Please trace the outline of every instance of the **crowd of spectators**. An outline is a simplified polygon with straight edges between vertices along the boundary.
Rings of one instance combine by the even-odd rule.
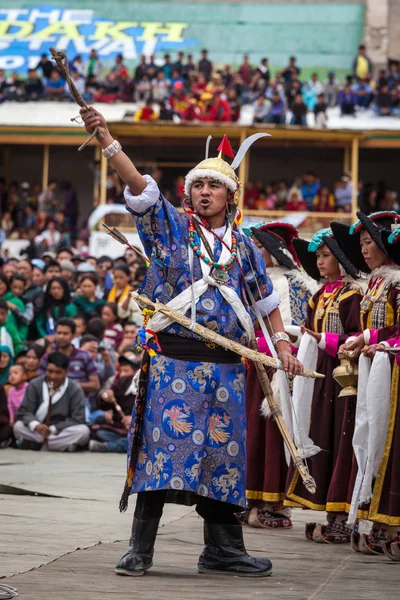
[[[139,368],[142,350],[136,343],[137,330],[142,324],[141,311],[130,295],[130,291],[138,289],[146,270],[145,262],[130,248],[114,262],[108,255],[95,259],[76,247],[64,246],[61,239],[53,251],[46,251],[38,258],[32,255],[32,247],[18,259],[2,257],[0,261],[0,448],[12,445],[24,449],[73,450],[85,446],[96,452],[125,452],[136,388],[133,379]]]
[[[140,107],[131,115],[135,121],[214,122],[237,122],[244,104],[252,107],[254,123],[307,125],[307,116],[313,113],[315,125],[321,128],[327,126],[328,108],[338,106],[342,115],[354,115],[371,107],[378,116],[400,115],[400,64],[394,61],[374,79],[373,64],[367,55],[365,46],[361,45],[352,65],[352,71],[343,82],[338,81],[334,72],[329,72],[325,81],[320,80],[318,73],[312,73],[310,78],[303,75],[295,57],[290,57],[288,64],[283,70],[272,72],[268,58],[262,58],[257,66],[251,65],[248,56],[244,56],[242,64],[237,68],[226,65],[220,68],[212,64],[206,49],[202,51],[200,60],[196,61],[192,55],[179,52],[175,60],[167,53],[162,61],[142,56],[140,63],[133,72],[127,66],[122,55],[118,55],[112,68],[107,73],[96,51],[92,50],[86,64],[80,55],[70,60],[70,69],[74,83],[86,102],[135,102]],[[72,99],[66,83],[47,55],[43,54],[35,70],[31,68],[25,80],[16,73],[6,74],[0,69],[0,101],[54,100],[59,101]]]
[[[289,212],[351,212],[353,187],[351,177],[345,173],[334,185],[332,190],[321,182],[320,177],[312,171],[308,171],[302,176],[290,183],[284,179],[270,182],[266,184],[262,181],[248,181],[245,189],[244,204],[246,208],[254,210],[281,210]],[[397,210],[399,206],[396,192],[381,181],[377,184],[360,182],[357,191],[359,208],[366,214],[382,210]]]
[[[76,239],[78,231],[79,207],[77,194],[71,183],[67,181],[59,183],[54,180],[49,181],[48,186],[44,191],[38,183],[33,185],[25,181],[21,182],[13,181],[7,186],[4,178],[0,176],[0,244],[6,237],[27,238],[38,246],[38,251],[53,250],[60,243],[67,245]]]

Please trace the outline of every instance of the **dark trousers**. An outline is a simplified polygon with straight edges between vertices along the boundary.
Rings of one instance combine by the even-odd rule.
[[[235,514],[236,507],[230,504],[212,499],[199,496],[197,501],[196,510],[199,515],[208,523],[221,524],[237,525],[239,522]],[[166,497],[166,490],[159,491],[139,492],[137,495],[137,501],[134,515],[136,520],[148,520],[156,518],[161,518]]]

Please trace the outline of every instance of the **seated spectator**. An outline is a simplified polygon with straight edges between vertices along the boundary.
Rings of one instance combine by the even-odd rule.
[[[286,96],[289,109],[291,109],[293,105],[295,99],[298,94],[302,95],[302,87],[301,82],[297,80],[293,80],[290,85],[286,91]],[[270,92],[271,91],[267,90],[267,97],[270,97]],[[273,90],[277,91],[276,86]],[[282,93],[279,94],[282,95]]]
[[[25,392],[28,386],[26,368],[20,364],[16,364],[11,366],[9,372],[9,380],[10,387],[8,391],[8,408],[10,419],[10,424],[13,425],[16,419],[15,418],[18,410],[23,400]]]
[[[77,316],[73,318],[73,320],[75,324],[76,329],[75,331],[75,335],[72,341],[73,346],[77,348],[81,347],[80,346],[80,341],[83,335],[86,333],[87,329],[87,319],[82,315],[77,314]]]
[[[23,101],[25,93],[24,83],[20,80],[17,72],[13,72],[11,76],[6,79],[5,84],[3,88],[4,99],[10,101],[12,100],[17,101]]]
[[[321,187],[318,191],[314,200],[313,209],[314,212],[334,212],[335,208],[335,199],[327,187]]]
[[[8,382],[9,375],[9,371],[11,367],[14,363],[14,355],[12,354],[10,346],[3,345],[2,341],[0,344],[0,384],[6,386]]]
[[[315,121],[316,127],[321,128],[326,128],[328,119],[327,112],[327,105],[325,101],[325,97],[323,93],[320,93],[317,98],[317,103],[314,108]]]
[[[45,282],[49,282],[55,277],[61,277],[61,269],[60,265],[53,257],[55,253],[48,253],[46,252],[41,255],[45,264],[44,265],[43,271],[45,278]]]
[[[43,97],[44,93],[44,87],[42,82],[35,69],[29,69],[28,73],[28,77],[24,83],[25,92],[25,96],[27,100],[37,100]]]
[[[364,108],[369,108],[372,100],[373,95],[373,91],[371,87],[368,82],[364,78],[364,80],[360,79],[353,87],[352,89],[357,99],[357,103],[356,101],[357,106]]]
[[[97,373],[100,383],[100,387],[104,386],[108,380],[114,376],[116,372],[115,367],[109,352],[105,347],[104,343],[98,341],[96,337],[90,334],[84,334],[80,341],[80,348],[81,350],[89,353],[93,359],[97,369]],[[85,394],[89,403],[90,415],[89,422],[94,423],[98,417],[103,417],[103,410],[98,410],[97,403],[98,390]]]
[[[46,246],[50,251],[54,251],[57,247],[61,240],[61,234],[56,228],[56,223],[52,220],[48,220],[47,224],[47,228],[43,231],[37,236],[36,241],[38,243],[42,242],[46,242]]]
[[[36,67],[36,71],[42,70],[42,74],[45,79],[49,80],[54,69],[54,65],[46,53],[43,53]]]
[[[75,335],[75,324],[73,320],[66,318],[61,318],[57,323],[54,344],[54,349],[65,355],[69,358],[68,377],[78,383],[86,397],[91,392],[96,392],[101,388],[96,366],[92,357],[89,353],[76,348],[72,344],[72,340]],[[43,375],[46,370],[47,362],[49,354],[45,354],[42,358],[40,363],[39,374]],[[89,420],[89,403],[87,399],[87,420]]]
[[[380,204],[378,201],[378,193],[376,187],[371,183],[367,183],[361,191],[359,203],[359,207],[362,212],[367,215],[381,210]]]
[[[178,81],[173,84],[172,91],[169,99],[169,103],[173,111],[181,115],[187,107],[189,103],[189,98],[185,92],[183,82]]]
[[[311,88],[315,91],[315,94],[318,98],[318,95],[323,93],[324,88],[323,84],[319,81],[317,73],[313,73],[310,80],[308,82]]]
[[[303,86],[302,93],[303,99],[309,111],[314,111],[315,106],[317,102],[317,96],[315,88],[311,86],[309,82],[308,82]]]
[[[283,209],[285,206],[288,196],[288,189],[286,181],[282,179],[278,181],[278,182],[276,190],[277,201],[276,202],[276,209]]]
[[[123,327],[123,338],[121,343],[117,349],[118,353],[121,354],[127,347],[134,346],[136,340],[138,327],[132,323],[126,323]]]
[[[254,104],[254,114],[253,123],[266,123],[269,112],[270,112],[271,102],[266,100],[265,96],[262,94],[260,94]]]
[[[62,260],[58,263],[60,264],[61,272],[61,276],[67,283],[71,290],[73,289],[74,277],[74,276],[76,272],[76,268],[72,261],[70,260]]]
[[[26,390],[24,398],[16,416],[17,421],[14,425],[14,432],[19,448],[24,449],[41,449],[43,445],[50,451],[75,451],[78,447],[86,445],[89,439],[90,432],[85,423],[85,400],[83,392],[79,385],[68,377],[69,365],[69,357],[61,352],[52,352],[47,356],[45,374],[30,382]]]
[[[37,344],[32,344],[29,348],[26,354],[25,366],[26,370],[26,378],[28,382],[35,378],[39,375],[39,371],[40,361],[42,357],[45,353],[44,347]]]
[[[106,300],[96,298],[96,289],[98,282],[97,275],[94,273],[85,274],[80,281],[79,288],[79,292],[75,297],[73,301],[77,308],[79,313],[88,321],[92,318],[100,316],[101,308],[104,304]]]
[[[290,122],[291,125],[298,125],[307,126],[307,112],[308,112],[306,104],[303,101],[302,94],[297,94],[291,107],[293,115]]]
[[[376,95],[375,106],[375,112],[380,116],[389,116],[392,114],[393,110],[392,106],[393,102],[392,96],[387,85],[383,85]]]
[[[329,72],[328,77],[325,83],[323,93],[324,91],[325,100],[328,106],[332,107],[336,106],[339,92],[340,88],[336,81],[334,72]]]
[[[137,390],[136,382],[133,381],[134,377],[141,366],[135,355],[126,353],[118,359],[120,367],[119,377],[114,382],[110,389],[103,391],[100,395],[99,406],[104,412],[104,424],[92,424],[92,431],[100,441],[92,440],[88,443],[90,452],[118,452],[125,453],[127,450],[127,437],[132,419],[131,415],[136,396]]]
[[[272,101],[268,118],[268,123],[279,124],[284,124],[286,120],[285,108],[285,104],[280,95],[279,92],[273,92],[272,97]]]
[[[336,185],[335,192],[335,199],[336,209],[340,211],[349,212],[351,211],[352,201],[352,192],[353,188],[351,178],[347,175],[343,175],[340,180]]]
[[[387,79],[387,84],[390,90],[397,89],[400,83],[399,63],[397,62],[391,62],[389,69],[389,73]]]
[[[137,83],[135,87],[134,96],[134,102],[147,102],[151,98],[152,86],[148,75],[145,73],[142,77]]]
[[[0,385],[0,449],[6,448],[12,443],[13,435],[13,431],[12,426],[10,423],[10,418],[8,408],[7,399],[7,395],[3,385]]]
[[[259,195],[259,191],[251,180],[248,180],[245,187],[244,194],[244,204],[246,208],[250,209],[254,209],[255,207],[256,199],[257,201]]]
[[[147,121],[152,121],[157,119],[157,114],[153,107],[153,102],[151,98],[146,100],[145,105],[137,110],[134,116],[134,122]]]
[[[308,210],[306,203],[302,199],[301,195],[296,189],[292,189],[289,193],[289,198],[284,209],[291,212],[304,212]]]
[[[13,357],[20,352],[22,344],[21,337],[20,339],[16,326],[8,319],[9,311],[7,302],[3,300],[0,300],[0,347],[6,347],[9,354]],[[3,357],[4,350],[1,350],[2,356]],[[0,372],[2,367],[0,361]]]
[[[103,66],[96,49],[92,48],[90,52],[88,63],[86,65],[86,75],[88,79],[92,77],[97,78],[101,73]]]
[[[222,98],[221,92],[217,92],[210,100],[207,104],[205,108],[202,112],[201,121],[217,122],[231,122],[230,106],[228,102]]]
[[[57,69],[53,69],[50,78],[47,82],[46,95],[49,100],[55,100],[60,101],[65,93],[65,83]]]
[[[303,178],[303,182],[301,186],[301,192],[302,198],[306,204],[308,210],[312,210],[314,199],[320,187],[320,185],[316,177],[314,172],[308,171]]]
[[[229,89],[227,95],[227,101],[229,105],[231,114],[231,118],[232,122],[236,122],[239,120],[241,112],[241,105],[240,100],[237,95],[236,89]]]
[[[101,315],[101,320],[105,323],[106,327],[104,336],[104,340],[108,342],[115,351],[122,341],[123,337],[123,331],[122,327],[118,321],[118,308],[116,302],[107,302],[102,308]]]
[[[159,120],[164,121],[170,121],[174,120],[175,115],[178,119],[178,116],[171,108],[167,106],[165,102],[160,102],[159,105],[159,117],[158,115]]]
[[[33,320],[34,312],[33,303],[29,302],[26,305],[22,299],[26,285],[25,277],[17,272],[10,277],[10,291],[14,297],[14,302],[11,300],[7,302],[9,310],[10,310],[15,320],[15,323],[18,334],[22,342],[27,341],[28,331],[28,324]]]
[[[43,308],[36,321],[37,329],[40,337],[45,337],[50,340],[53,340],[56,330],[56,323],[61,318],[66,318],[71,319],[76,316],[78,311],[77,307],[71,300],[70,290],[66,281],[60,277],[53,277],[48,284],[44,296]]]
[[[83,62],[83,60],[82,55],[76,55],[70,64],[71,70],[71,72],[77,72],[82,79],[85,79],[86,75],[86,68]]]
[[[207,81],[204,75],[205,74],[199,73],[192,87],[192,92],[199,100],[201,96],[205,91],[207,85]]]
[[[351,89],[350,85],[346,85],[343,90],[340,91],[338,97],[338,102],[341,112],[341,116],[346,115],[351,115],[355,116],[355,109],[357,102],[357,97],[355,93]]]
[[[166,81],[165,75],[163,71],[158,71],[156,79],[153,80],[152,85],[152,96],[154,101],[159,102],[163,101],[168,97],[171,83],[167,79]]]

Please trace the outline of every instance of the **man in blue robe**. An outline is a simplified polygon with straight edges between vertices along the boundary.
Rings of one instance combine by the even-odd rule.
[[[141,576],[151,567],[155,541],[164,503],[170,501],[196,505],[196,510],[204,519],[205,546],[198,563],[198,572],[265,577],[273,571],[270,559],[250,557],[245,550],[241,525],[235,514],[245,508],[245,366],[238,355],[218,347],[211,347],[192,332],[158,313],[151,317],[146,326],[148,346],[157,350],[146,354],[142,367],[128,453],[128,475],[121,508],[126,509],[128,494],[138,493],[129,548],[114,569],[118,575]],[[240,151],[231,166],[222,159],[222,153],[229,154],[231,150],[225,137],[219,158],[206,159],[188,173],[184,184],[189,218],[182,214],[163,197],[153,179],[149,175],[142,176],[109,132],[104,118],[96,110],[81,111],[88,132],[99,126],[103,133],[100,143],[106,156],[127,185],[125,192],[127,208],[133,215],[150,264],[140,293],[165,304],[231,340],[247,345],[254,336],[255,317],[269,321],[279,358],[290,375],[302,373],[302,365],[291,355],[289,339],[285,333],[279,310],[279,300],[266,273],[263,257],[252,241],[240,234],[235,225],[239,184],[235,171],[245,151]]]

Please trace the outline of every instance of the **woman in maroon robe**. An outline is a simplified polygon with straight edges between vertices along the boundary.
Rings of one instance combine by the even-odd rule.
[[[348,488],[352,465],[352,436],[355,418],[355,399],[351,397],[340,398],[341,387],[333,378],[333,371],[339,364],[337,353],[339,347],[349,335],[359,331],[359,310],[363,285],[357,278],[359,273],[339,247],[330,229],[318,231],[309,244],[304,240],[295,241],[295,247],[300,261],[309,274],[323,279],[324,283],[310,301],[306,323],[302,330],[312,336],[318,343],[317,371],[325,375],[324,379],[316,380],[312,397],[310,430],[305,432],[311,439],[308,464],[310,473],[316,482],[316,494],[307,491],[293,466],[289,470],[285,505],[303,507],[327,512],[328,525],[312,523],[306,524],[306,537],[317,542],[350,542],[350,534],[346,526],[346,508]]]
[[[238,517],[245,523],[257,528],[288,528],[292,526],[291,517],[291,509],[283,506],[287,473],[288,469],[283,439],[276,423],[271,417],[257,374],[254,363],[250,363],[247,374],[246,411],[247,432],[246,441],[246,488],[247,510]],[[274,290],[280,297],[280,311],[285,328],[289,326],[300,326],[304,324],[309,300],[317,288],[316,282],[299,268],[299,263],[292,241],[298,237],[297,229],[288,223],[272,222],[253,227],[246,235],[251,235],[254,242],[263,254],[268,274],[273,284]],[[272,377],[272,387],[275,399],[282,402],[278,373]],[[267,344],[261,331],[256,331],[260,351],[270,354]]]
[[[376,213],[368,217],[358,212],[360,221],[346,232],[343,225],[331,224],[340,239],[342,247],[354,257],[359,253],[371,272],[366,293],[361,303],[361,329],[363,333],[343,346],[343,351],[352,351],[357,355],[367,346],[363,353],[372,358],[378,346],[387,339],[392,346],[399,338],[398,320],[400,301],[400,244],[393,245],[397,237],[390,238],[390,227],[399,216],[394,213]],[[372,520],[373,524],[370,535],[353,532],[353,549],[367,554],[390,553],[392,542],[394,546],[392,556],[400,560],[400,549],[396,543],[400,541],[400,476],[398,466],[400,456],[399,366],[394,362],[392,370],[388,427],[384,452],[374,484],[370,504],[359,505],[358,518]],[[358,470],[357,463],[354,462],[348,498],[350,503]]]

